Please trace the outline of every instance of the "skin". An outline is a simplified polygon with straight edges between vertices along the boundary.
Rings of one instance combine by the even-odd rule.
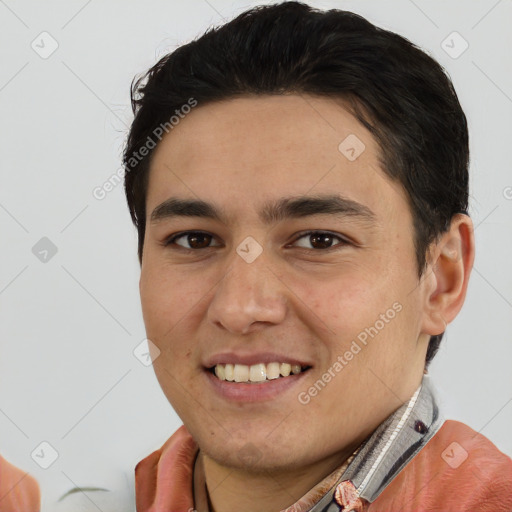
[[[161,351],[153,366],[164,393],[200,447],[212,510],[219,512],[282,510],[296,501],[341,464],[382,421],[410,398],[421,382],[429,336],[442,333],[463,305],[474,256],[473,226],[469,216],[455,215],[450,230],[431,246],[428,269],[419,280],[413,243],[413,221],[405,192],[399,184],[391,181],[380,168],[379,147],[371,135],[337,100],[292,94],[276,96],[244,97],[196,107],[161,141],[152,158],[147,197],[147,220],[140,283],[141,300],[147,336]],[[246,354],[276,350],[313,363],[299,385],[263,403],[233,403],[215,393],[206,378],[202,360],[216,353],[230,351]],[[325,214],[284,220],[270,226],[262,222],[257,213],[266,201],[299,195],[328,194],[335,192],[372,209],[376,220],[371,225],[349,216],[341,217]],[[296,397],[315,383],[351,345],[359,333],[374,324],[396,302],[403,307],[306,406]],[[151,223],[151,211],[170,197],[214,202],[226,215],[225,222],[197,217],[170,217]],[[264,250],[250,265],[236,253],[236,247],[250,235]],[[365,143],[365,150],[352,162],[337,147],[351,133]],[[204,231],[212,236],[194,247],[186,236],[166,246],[169,235],[188,230]],[[300,232],[324,229],[348,241],[333,238],[329,251]],[[249,446],[258,455],[250,461],[243,457]]]

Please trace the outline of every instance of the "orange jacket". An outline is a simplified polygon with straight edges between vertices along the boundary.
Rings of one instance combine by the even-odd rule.
[[[498,450],[492,442],[463,423],[448,419],[430,440],[371,504],[364,500],[352,510],[375,512],[512,512],[512,459]],[[185,426],[181,426],[162,447],[139,462],[135,470],[137,512],[188,512],[194,508],[192,487],[193,467],[198,448]]]
[[[0,512],[40,512],[40,490],[37,482],[33,477],[14,466],[0,456]]]
[[[512,512],[512,459],[498,450],[492,442],[466,425],[455,420],[447,420],[436,434],[428,443],[397,476],[374,502],[368,507],[368,512],[435,512]]]

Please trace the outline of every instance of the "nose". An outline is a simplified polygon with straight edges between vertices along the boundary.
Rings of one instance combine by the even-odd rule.
[[[258,329],[264,324],[280,324],[286,316],[287,308],[287,287],[270,267],[266,258],[265,251],[254,261],[248,263],[235,252],[232,263],[218,285],[208,309],[208,318],[210,322],[234,334],[245,334]]]

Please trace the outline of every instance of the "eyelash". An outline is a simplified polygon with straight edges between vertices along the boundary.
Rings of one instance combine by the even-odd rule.
[[[302,232],[294,239],[292,243],[296,243],[300,239],[313,235],[327,235],[337,239],[342,242],[325,249],[312,249],[299,247],[298,248],[306,251],[323,252],[329,252],[337,249],[343,246],[351,244],[351,242],[337,234],[328,231],[316,230],[312,230],[310,231]],[[215,238],[214,236],[207,232],[199,231],[186,231],[172,235],[165,240],[164,239],[163,245],[167,247],[175,243],[179,239],[194,234],[206,235]],[[178,246],[180,250],[187,252],[196,252],[198,251],[213,248],[209,246],[205,248],[195,249]]]

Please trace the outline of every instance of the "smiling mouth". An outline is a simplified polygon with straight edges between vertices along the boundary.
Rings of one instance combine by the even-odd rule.
[[[303,373],[309,370],[310,366],[293,365],[288,363],[273,362],[267,364],[261,363],[252,365],[234,364],[219,364],[207,369],[211,373],[216,376],[219,380],[237,383],[258,383],[285,378]]]

